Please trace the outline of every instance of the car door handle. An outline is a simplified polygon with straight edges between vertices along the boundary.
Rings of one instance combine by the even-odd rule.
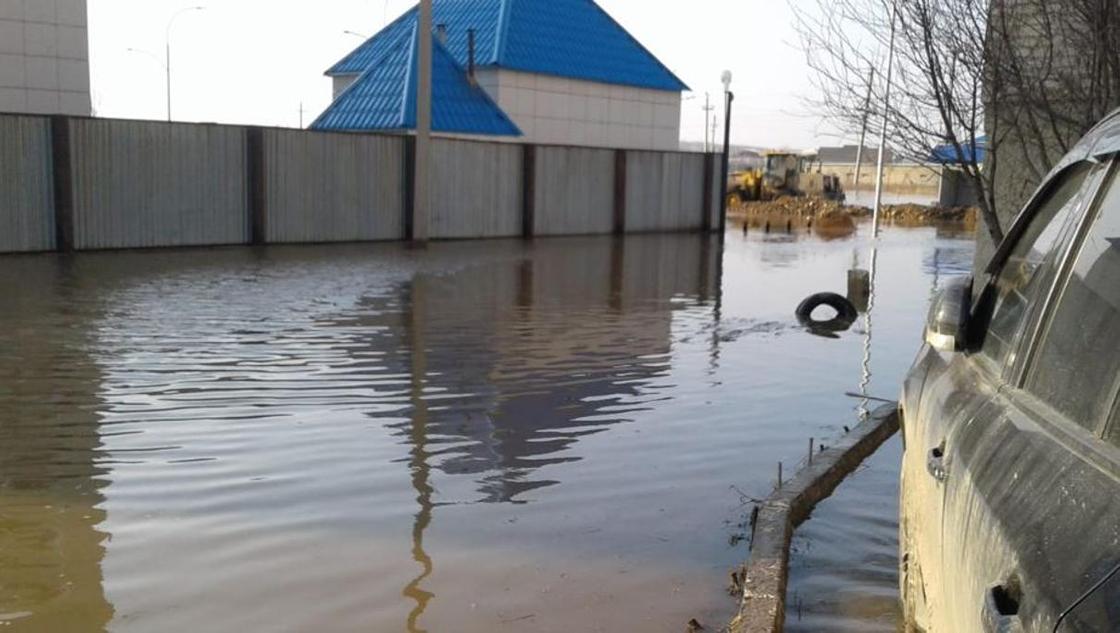
[[[945,464],[944,451],[944,443],[942,446],[931,449],[927,459],[927,469],[930,475],[936,480],[943,483],[948,477],[948,472]]]
[[[1011,582],[1012,589],[1002,585],[989,589],[985,594],[982,617],[982,630],[986,633],[1020,633],[1024,631],[1019,613],[1019,608],[1021,601],[1017,587],[1019,583]]]

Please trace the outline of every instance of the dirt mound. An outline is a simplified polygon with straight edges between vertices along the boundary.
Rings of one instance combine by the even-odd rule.
[[[784,197],[769,201],[748,202],[735,205],[729,209],[729,213],[744,215],[784,216],[806,218],[817,218],[829,216],[845,215],[851,217],[858,217],[864,215],[864,209],[857,207],[844,205],[839,202],[817,198],[801,197]]]
[[[883,207],[882,216],[884,220],[899,224],[922,224],[934,222],[948,222],[975,225],[977,218],[977,209],[972,207],[939,207],[908,204],[904,205],[888,205]]]
[[[823,220],[844,217],[854,219],[871,217],[870,208],[848,205],[825,199],[805,197],[783,197],[776,200],[738,203],[729,207],[729,214],[742,217],[795,218],[806,220]],[[959,223],[969,226],[975,226],[977,219],[977,209],[970,207],[958,207],[948,208],[911,204],[885,205],[881,211],[881,219],[885,222],[904,225],[919,225],[935,223]]]

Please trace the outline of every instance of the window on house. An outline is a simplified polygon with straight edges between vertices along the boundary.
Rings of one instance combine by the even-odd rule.
[[[1013,360],[1012,353],[1015,342],[1032,304],[1053,278],[1056,259],[1070,220],[1081,207],[1085,195],[1083,190],[1093,166],[1088,163],[1081,163],[1064,172],[1038,203],[1032,222],[1020,238],[989,290],[987,298],[991,307],[980,353],[998,368]]]
[[[1042,337],[1026,383],[1027,390],[1075,422],[1095,431],[1110,408],[1116,394],[1120,375],[1120,180],[1113,177],[1077,256],[1072,270],[1059,295],[1050,321]]]

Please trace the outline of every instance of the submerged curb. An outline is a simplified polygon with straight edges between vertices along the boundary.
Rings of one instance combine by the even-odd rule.
[[[898,405],[892,404],[880,407],[834,446],[820,453],[787,484],[778,489],[761,504],[755,524],[750,557],[743,578],[743,592],[739,612],[728,628],[731,633],[779,633],[784,627],[789,551],[794,529],[806,519],[817,504],[830,496],[837,486],[899,429]]]

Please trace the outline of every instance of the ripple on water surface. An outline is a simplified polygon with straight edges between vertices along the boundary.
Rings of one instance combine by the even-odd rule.
[[[778,459],[796,460],[807,436],[828,437],[857,416],[856,403],[840,396],[861,380],[864,337],[858,330],[829,341],[797,329],[791,311],[804,294],[841,285],[858,243],[731,236],[722,252],[718,240],[692,235],[437,244],[422,252],[384,245],[5,257],[0,276],[0,624],[26,631],[489,631],[680,630],[691,617],[716,627],[735,609],[724,589],[727,571],[747,556],[737,537],[745,512],[741,495],[763,496]],[[879,258],[892,264],[881,289],[898,303],[877,316],[875,349],[905,350],[875,357],[873,388],[892,389],[907,361],[930,289],[971,247],[931,231],[890,232]],[[882,540],[858,541],[873,577],[884,557],[894,511],[871,506],[866,519],[881,526]]]

